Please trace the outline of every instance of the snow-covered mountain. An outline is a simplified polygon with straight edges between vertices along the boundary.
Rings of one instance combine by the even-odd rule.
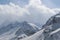
[[[31,23],[29,23],[25,21],[21,23],[23,24],[20,25],[20,29],[16,32],[17,37],[18,36],[25,33],[27,36],[31,35],[38,31],[39,31],[38,27],[35,25]]]
[[[53,16],[47,21],[45,25],[43,25],[42,29],[38,32],[31,36],[23,39],[21,40],[60,40],[60,13],[58,14],[57,14]]]
[[[10,23],[9,24],[0,28],[0,39],[2,40],[6,39],[4,40],[14,40],[20,38],[24,38],[28,36],[32,35],[41,29],[37,28],[39,27],[35,25],[36,24],[25,22],[27,21],[21,22],[16,22],[18,21]]]
[[[21,22],[17,22],[11,23],[4,27],[0,28],[0,40],[60,40],[60,14],[57,14],[55,15],[50,18],[49,19],[46,23],[46,24],[43,25],[41,29],[37,26],[34,24],[26,22],[27,21]]]

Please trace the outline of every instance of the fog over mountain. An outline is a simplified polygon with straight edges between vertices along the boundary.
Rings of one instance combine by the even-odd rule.
[[[2,0],[4,1],[0,0],[0,40],[59,40],[60,38],[59,34],[60,36],[60,15],[59,11],[60,13],[60,8],[58,8],[55,4],[51,3],[52,0],[51,1],[49,0],[48,1],[47,3],[47,0],[45,1],[46,0],[41,1],[43,0]]]
[[[33,35],[29,37],[22,39],[23,40],[60,40],[60,13],[58,14],[53,16],[47,21],[45,25],[43,25],[42,29]]]
[[[59,11],[58,8],[56,9],[53,8],[53,9],[47,7],[40,1],[42,0],[30,0],[28,4],[27,4],[23,7],[21,7],[18,5],[11,2],[8,3],[10,4],[2,4],[4,5],[0,4],[0,25],[6,22],[7,24],[7,22],[20,21],[26,21],[39,25],[37,26],[41,26],[46,23],[46,22],[50,17],[54,15]],[[36,4],[36,5],[35,6],[35,4]],[[10,19],[11,19],[11,20],[10,21]]]

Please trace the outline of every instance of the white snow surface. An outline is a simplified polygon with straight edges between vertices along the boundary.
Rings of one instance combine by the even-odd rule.
[[[60,31],[60,28],[57,29],[50,33],[50,35],[52,35]]]
[[[33,35],[29,37],[28,37],[21,40],[43,40],[44,38],[43,33],[45,29],[43,29]]]

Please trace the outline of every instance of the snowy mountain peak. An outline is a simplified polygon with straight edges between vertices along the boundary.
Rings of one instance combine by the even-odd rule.
[[[29,23],[25,21],[21,23],[20,28],[16,33],[16,35],[26,34],[28,36],[33,34],[38,31],[39,31],[39,29],[36,25],[32,25],[32,23]]]
[[[14,37],[12,37],[12,35],[9,35],[10,38],[9,40],[60,40],[60,14],[57,14],[51,17],[51,18],[48,20],[45,25],[43,25],[43,27],[40,30],[39,27],[32,23],[29,23],[25,21],[24,22],[14,22],[15,23],[9,24],[8,26],[4,27],[1,29],[0,30],[4,29],[3,33],[7,34],[6,32],[10,31],[9,33],[11,34],[13,33],[14,34]],[[7,36],[4,35],[4,37],[1,38],[4,38],[8,40],[7,38]],[[11,29],[13,29],[13,31]],[[7,31],[7,30],[9,30]],[[1,33],[1,31],[0,32]],[[5,28],[5,29],[4,28]],[[17,28],[17,29],[16,28]],[[11,31],[12,31],[12,32]],[[10,32],[11,32],[11,33]],[[12,37],[12,38],[11,38]]]
[[[31,36],[23,39],[21,40],[60,40],[60,14],[57,14],[53,16],[45,23],[47,24],[43,25],[42,29],[38,32]]]

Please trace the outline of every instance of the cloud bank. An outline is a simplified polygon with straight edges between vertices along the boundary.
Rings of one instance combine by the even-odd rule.
[[[19,6],[12,3],[8,4],[10,5],[0,5],[0,23],[4,23],[2,22],[8,21],[12,22],[20,19],[20,21],[23,16],[25,17],[25,15],[29,15],[28,11],[26,9],[22,8]]]
[[[17,5],[13,3],[8,4],[4,5],[0,5],[0,24],[5,23],[3,22],[8,22],[21,21],[19,22],[23,21],[26,21],[34,23],[38,25],[39,24],[41,26],[53,15],[57,14],[56,13],[55,9],[51,9],[45,6],[41,1],[42,0],[30,0],[29,3],[30,4],[25,5],[23,8],[18,5]]]

